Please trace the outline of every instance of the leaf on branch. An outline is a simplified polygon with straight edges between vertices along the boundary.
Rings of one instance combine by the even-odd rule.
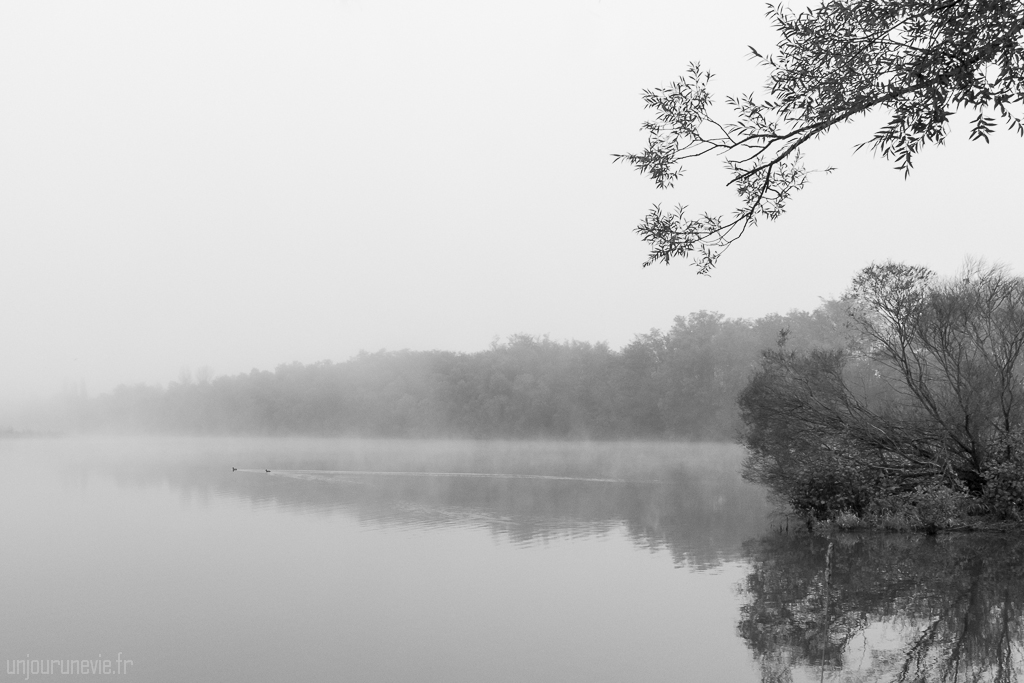
[[[760,218],[779,219],[793,194],[804,187],[810,172],[803,165],[801,151],[808,142],[831,131],[836,125],[876,110],[886,110],[891,118],[865,143],[884,158],[896,161],[895,168],[908,176],[923,145],[944,143],[951,115],[958,109],[976,110],[969,138],[989,142],[997,121],[985,112],[992,108],[1006,127],[1024,138],[1024,0],[830,0],[800,13],[778,5],[767,13],[781,37],[775,53],[767,60],[752,46],[747,47],[768,71],[768,99],[760,100],[751,94],[724,98],[733,115],[725,120],[712,115],[711,74],[694,62],[680,78],[666,87],[643,91],[643,99],[654,118],[642,127],[648,134],[647,148],[640,154],[615,155],[652,179],[658,188],[669,188],[702,156],[720,156],[731,177],[726,184],[736,189],[738,204],[731,217],[702,215],[698,219],[654,209],[636,229],[652,247],[646,265],[692,255],[699,272],[709,273],[723,252]]]

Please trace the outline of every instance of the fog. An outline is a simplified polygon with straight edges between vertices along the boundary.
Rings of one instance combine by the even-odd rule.
[[[902,259],[951,273],[966,253],[1024,267],[1016,169],[1024,144],[1003,130],[987,145],[967,142],[964,121],[945,149],[925,151],[907,182],[884,161],[849,151],[874,131],[867,120],[810,149],[810,165],[839,167],[833,176],[817,176],[780,221],[753,229],[725,256],[711,277],[699,277],[686,264],[642,269],[646,249],[631,230],[652,202],[708,208],[724,200],[717,161],[663,194],[610,157],[643,146],[641,89],[666,84],[695,59],[717,72],[720,93],[756,90],[763,76],[747,58],[747,44],[768,52],[774,41],[760,1],[701,3],[576,0],[564,3],[269,1],[148,3],[9,1],[0,6],[0,340],[0,405],[67,391],[103,393],[122,383],[167,384],[185,369],[211,368],[218,377],[387,349],[477,351],[516,332],[624,346],[641,330],[670,327],[674,316],[708,308],[736,318],[817,306],[818,299],[840,293],[854,272],[873,260]]]
[[[774,347],[785,328],[788,349],[842,347],[847,340],[845,329],[830,312],[837,307],[833,301],[810,313],[766,316],[756,320],[734,319],[707,312],[676,317],[670,330],[646,332],[621,349],[583,342],[562,342],[520,334],[475,353],[409,351],[362,353],[346,362],[287,363],[272,370],[216,376],[206,367],[195,373],[185,371],[165,387],[137,384],[90,396],[82,386],[70,387],[59,396],[11,412],[11,430],[51,433],[307,435],[424,438],[485,438],[732,440],[741,428],[738,399],[766,348]]]

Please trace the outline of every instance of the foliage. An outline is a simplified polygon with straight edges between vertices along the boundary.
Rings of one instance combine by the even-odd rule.
[[[871,513],[878,520],[893,520],[897,510],[910,511],[891,524],[946,529],[970,510],[963,497],[987,501],[990,511],[1012,519],[1021,508],[1024,407],[1024,281],[999,269],[971,263],[955,278],[944,280],[924,269],[889,263],[867,267],[856,277],[844,300],[852,331],[845,348],[791,351],[784,345],[763,355],[761,366],[739,397],[749,453],[744,475],[768,486],[809,518],[828,519],[840,512]]]
[[[780,349],[763,353],[762,364],[739,397],[742,418],[746,425],[742,438],[750,454],[744,465],[744,477],[765,485],[800,513],[818,519],[826,519],[841,511],[862,513],[872,494],[882,488],[890,467],[879,445],[878,431],[860,421],[865,411],[862,403],[848,399],[851,392],[846,364],[849,352],[838,349],[800,352]]]
[[[763,56],[751,47],[752,53],[768,71],[765,99],[750,94],[725,98],[733,117],[724,121],[712,112],[711,73],[694,63],[678,81],[643,93],[645,106],[654,111],[654,119],[643,126],[649,137],[644,152],[615,156],[651,178],[659,188],[670,188],[697,158],[714,154],[723,159],[739,201],[732,216],[704,214],[695,217],[682,206],[668,212],[655,205],[636,229],[651,248],[646,265],[695,254],[694,263],[702,274],[708,272],[727,248],[760,219],[776,220],[785,210],[793,194],[805,186],[809,173],[801,156],[805,144],[845,122],[874,111],[885,111],[890,118],[866,144],[908,175],[917,155],[926,144],[942,145],[949,131],[949,119],[960,109],[974,113],[970,138],[988,141],[999,121],[1023,137],[1022,105],[1024,96],[1024,3],[1020,0],[829,0],[800,13],[778,5],[768,11],[780,38],[774,55]]]
[[[846,476],[844,470],[849,469],[839,466],[831,468],[827,467],[828,459],[823,459],[816,471],[804,473],[788,496],[788,500],[795,511],[807,517],[822,520],[833,519],[842,514],[863,515],[874,491],[869,482],[862,481],[862,477],[854,476]]]
[[[1024,433],[1018,432],[1011,435],[997,452],[1004,456],[990,461],[983,471],[985,482],[983,501],[987,509],[1000,518],[1024,523]]]
[[[963,487],[950,486],[940,482],[930,482],[916,486],[909,491],[885,492],[873,496],[866,510],[865,520],[872,526],[896,531],[923,530],[933,531],[950,529],[962,526],[969,516],[981,510],[976,502]]]

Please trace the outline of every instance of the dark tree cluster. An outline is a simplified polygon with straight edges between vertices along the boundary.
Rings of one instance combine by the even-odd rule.
[[[999,268],[970,263],[959,276],[943,280],[924,268],[888,263],[863,269],[844,298],[847,337],[844,347],[791,350],[782,338],[777,349],[765,353],[760,368],[739,397],[749,456],[745,476],[768,486],[801,513],[820,519],[836,519],[839,515],[883,519],[907,527],[946,527],[959,525],[966,515],[985,512],[1020,521],[1024,518],[1024,280]]]
[[[194,381],[185,379],[166,387],[122,386],[108,394],[89,399],[79,397],[63,402],[60,429],[68,431],[111,431],[216,434],[299,434],[409,437],[685,439],[733,440],[740,425],[735,398],[756,366],[762,349],[785,327],[807,342],[828,336],[832,327],[827,310],[768,317],[753,321],[729,318],[705,311],[678,318],[668,332],[650,331],[616,352],[603,343],[563,342],[520,335],[476,353],[398,351],[361,354],[345,362],[294,363],[266,371]]]

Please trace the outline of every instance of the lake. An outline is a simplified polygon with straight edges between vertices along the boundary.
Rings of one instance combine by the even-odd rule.
[[[129,681],[586,681],[1017,680],[1024,646],[1024,542],[1012,536],[809,536],[773,516],[763,491],[739,479],[740,449],[722,444],[397,441],[334,439],[92,438],[0,440],[0,666],[11,680],[88,680],[94,667]]]

